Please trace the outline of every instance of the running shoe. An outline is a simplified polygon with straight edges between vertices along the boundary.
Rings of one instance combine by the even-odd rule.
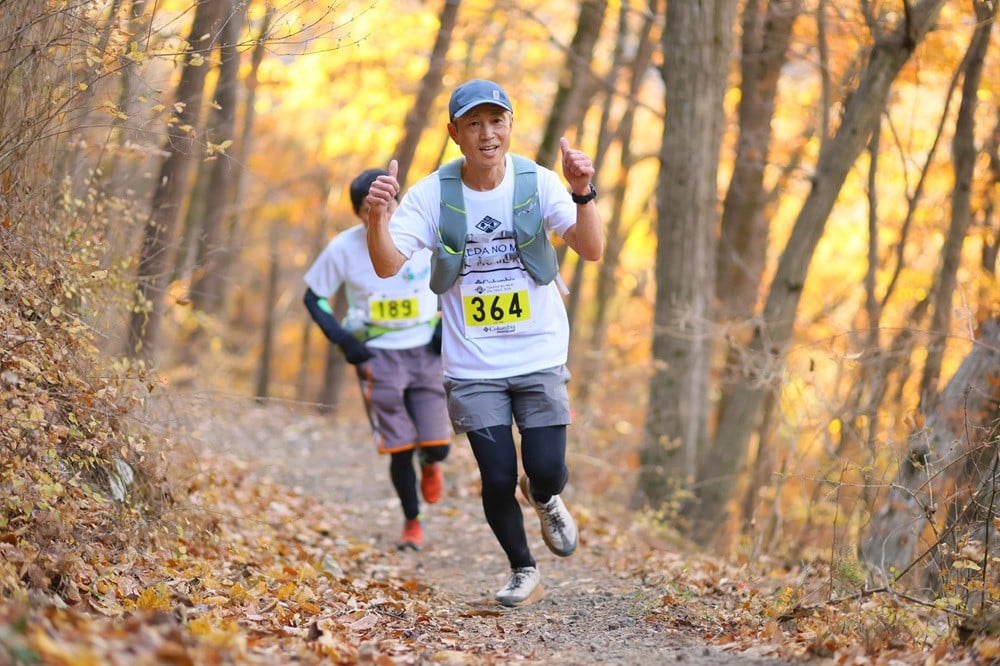
[[[403,531],[397,546],[399,550],[411,549],[417,551],[421,550],[423,545],[423,533],[421,521],[419,518],[407,520],[404,525]]]
[[[432,462],[421,465],[421,471],[420,488],[424,500],[429,504],[433,504],[437,502],[441,499],[443,492],[443,475],[441,467],[437,462]]]
[[[530,488],[530,480],[523,474],[518,482],[522,493],[538,514],[543,538],[550,551],[559,556],[566,557],[574,552],[578,544],[578,531],[574,520],[558,495],[551,497],[549,501],[544,504],[538,502],[533,498]]]
[[[515,607],[529,604],[541,599],[544,595],[544,590],[540,582],[540,576],[536,566],[514,568],[505,584],[495,595],[496,600],[504,606]]]

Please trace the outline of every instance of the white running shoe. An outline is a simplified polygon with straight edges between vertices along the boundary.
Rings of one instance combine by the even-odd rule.
[[[505,584],[495,595],[496,600],[503,605],[511,607],[526,605],[538,600],[544,596],[544,590],[540,582],[540,577],[537,567],[526,567],[514,568]]]
[[[530,482],[526,475],[521,475],[519,482],[520,490],[538,514],[543,538],[550,551],[559,556],[566,557],[574,552],[578,544],[578,531],[574,520],[558,495],[553,496],[546,504],[541,504],[535,501],[530,492]]]

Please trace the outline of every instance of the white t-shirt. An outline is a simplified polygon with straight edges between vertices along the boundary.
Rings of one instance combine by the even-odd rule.
[[[429,289],[430,261],[430,250],[415,252],[396,275],[384,279],[377,276],[371,263],[367,247],[365,225],[359,224],[334,237],[325,248],[304,276],[305,283],[320,297],[331,298],[343,284],[348,305],[344,326],[351,331],[355,325],[372,324],[389,331],[368,340],[368,346],[381,349],[409,349],[428,344],[433,333],[433,327],[430,323],[438,309],[438,297]]]
[[[459,379],[512,377],[567,363],[569,328],[564,302],[556,281],[540,287],[528,274],[516,256],[512,207],[515,173],[512,158],[508,155],[504,180],[497,188],[486,192],[472,190],[462,184],[468,232],[464,264],[457,282],[442,296],[444,375]],[[389,231],[397,247],[407,258],[437,244],[440,212],[440,186],[436,171],[417,182],[406,194],[390,220]],[[538,166],[538,184],[541,212],[546,228],[561,236],[576,223],[576,208],[559,176],[552,170]]]

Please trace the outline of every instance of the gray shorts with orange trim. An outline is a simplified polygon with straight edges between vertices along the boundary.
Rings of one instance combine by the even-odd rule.
[[[451,443],[452,434],[447,413],[447,406],[443,383],[441,356],[425,346],[412,349],[392,350],[370,348],[372,359],[356,367],[364,402],[372,427],[378,452],[388,454],[413,448],[446,445]]]
[[[458,379],[446,377],[444,382],[448,397],[448,408],[454,431],[460,434],[494,426],[508,426],[516,422],[520,430],[538,427],[569,425],[572,419],[567,386],[571,376],[565,364],[526,374],[508,378],[484,379]]]

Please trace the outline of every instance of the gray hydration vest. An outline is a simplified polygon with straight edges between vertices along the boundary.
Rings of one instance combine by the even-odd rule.
[[[520,261],[531,277],[540,285],[548,284],[558,275],[558,263],[555,249],[549,240],[541,214],[537,183],[537,165],[531,160],[511,153],[515,171],[513,209],[515,240]],[[467,225],[460,168],[465,158],[459,158],[441,166],[439,170],[441,209],[438,230],[439,241],[432,254],[430,284],[431,291],[442,295],[454,284],[462,268],[466,245]]]

